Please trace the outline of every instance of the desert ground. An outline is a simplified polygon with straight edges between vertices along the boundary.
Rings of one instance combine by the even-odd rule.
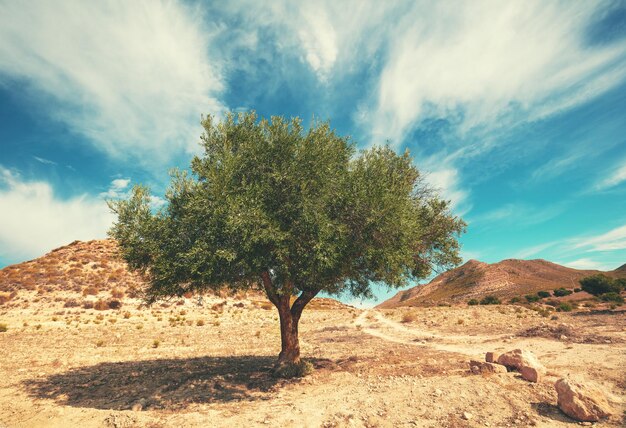
[[[601,385],[616,413],[596,426],[623,426],[626,397],[626,311],[589,310],[545,315],[520,306],[475,306],[362,310],[345,306],[312,304],[303,314],[300,329],[302,355],[316,367],[312,374],[302,379],[280,380],[269,375],[280,346],[277,311],[257,301],[211,297],[200,303],[193,298],[141,308],[138,301],[128,299],[120,310],[99,310],[35,304],[0,307],[0,324],[6,324],[6,331],[0,334],[0,427],[241,427],[260,426],[303,427],[499,427],[529,426],[568,427],[578,423],[558,411],[553,383],[561,376],[577,375]],[[517,348],[533,351],[549,372],[539,383],[529,383],[514,372],[489,375],[472,375],[467,364],[472,359],[484,360],[485,351],[505,351]]]

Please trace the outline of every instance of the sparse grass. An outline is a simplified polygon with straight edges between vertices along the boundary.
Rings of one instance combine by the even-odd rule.
[[[138,324],[136,327],[137,330],[139,330],[143,329],[143,324]]]
[[[201,319],[200,319],[196,321],[196,325],[199,326],[203,326],[205,325],[205,321]]]
[[[0,332],[5,332],[9,329],[8,328],[7,324],[3,323],[0,323]]]
[[[131,313],[127,311],[123,314],[124,319],[129,319],[131,317]]]
[[[160,340],[156,339],[155,339],[152,344],[152,348],[158,348],[160,346],[161,342]]]

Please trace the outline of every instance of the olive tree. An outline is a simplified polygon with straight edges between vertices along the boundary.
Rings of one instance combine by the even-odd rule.
[[[108,202],[117,218],[109,234],[119,242],[121,254],[131,268],[144,272],[148,279],[147,298],[148,302],[188,292],[227,288],[235,291],[258,287],[278,310],[282,345],[277,366],[300,362],[298,324],[304,308],[319,293],[371,298],[374,283],[399,288],[430,275],[433,269],[452,267],[460,262],[458,236],[464,231],[465,223],[449,211],[449,204],[427,186],[408,153],[398,155],[388,147],[375,147],[358,153],[349,138],[337,135],[327,123],[315,123],[305,131],[300,119],[259,119],[255,113],[230,114],[221,122],[210,116],[203,118],[202,155],[192,158],[190,171],[173,171],[165,206],[157,211],[151,209],[149,188],[137,185],[128,199]]]

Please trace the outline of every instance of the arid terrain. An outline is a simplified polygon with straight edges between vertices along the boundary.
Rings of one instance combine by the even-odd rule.
[[[127,287],[123,270],[110,282],[106,272],[112,261],[81,249],[105,245],[95,241],[67,247],[22,267],[30,272],[29,286],[9,288],[6,276],[19,277],[19,268],[4,270],[3,292],[14,294],[0,306],[0,321],[7,329],[0,333],[0,427],[248,427],[252,426],[309,427],[504,427],[525,426],[566,427],[578,424],[558,410],[554,382],[561,377],[575,374],[600,385],[615,411],[613,416],[595,426],[623,426],[626,407],[626,313],[623,306],[615,310],[587,307],[568,313],[539,311],[520,305],[416,307],[358,310],[327,299],[316,299],[304,310],[300,330],[302,353],[315,367],[314,373],[302,379],[282,380],[271,377],[270,370],[281,345],[276,311],[258,296],[183,298],[143,308],[139,299],[129,296],[129,288],[141,286],[138,278]],[[484,361],[485,351],[506,351],[517,348],[531,350],[548,369],[547,375],[537,383],[527,382],[516,372],[487,375],[472,375],[467,364],[472,359]],[[67,288],[60,273],[57,284],[47,286],[46,270],[78,269]],[[99,286],[96,295],[85,293],[79,278],[89,269],[100,274],[82,278]],[[86,301],[107,302],[119,300],[119,309],[90,308]],[[83,263],[87,256],[100,261]]]

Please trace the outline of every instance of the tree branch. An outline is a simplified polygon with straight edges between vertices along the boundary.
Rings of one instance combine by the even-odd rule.
[[[268,271],[261,272],[261,277],[264,289],[269,300],[277,307],[279,303],[279,298],[273,285]]]
[[[301,314],[305,306],[318,294],[320,290],[318,289],[315,291],[303,291],[300,295],[294,302],[290,310],[293,317],[299,317]]]

